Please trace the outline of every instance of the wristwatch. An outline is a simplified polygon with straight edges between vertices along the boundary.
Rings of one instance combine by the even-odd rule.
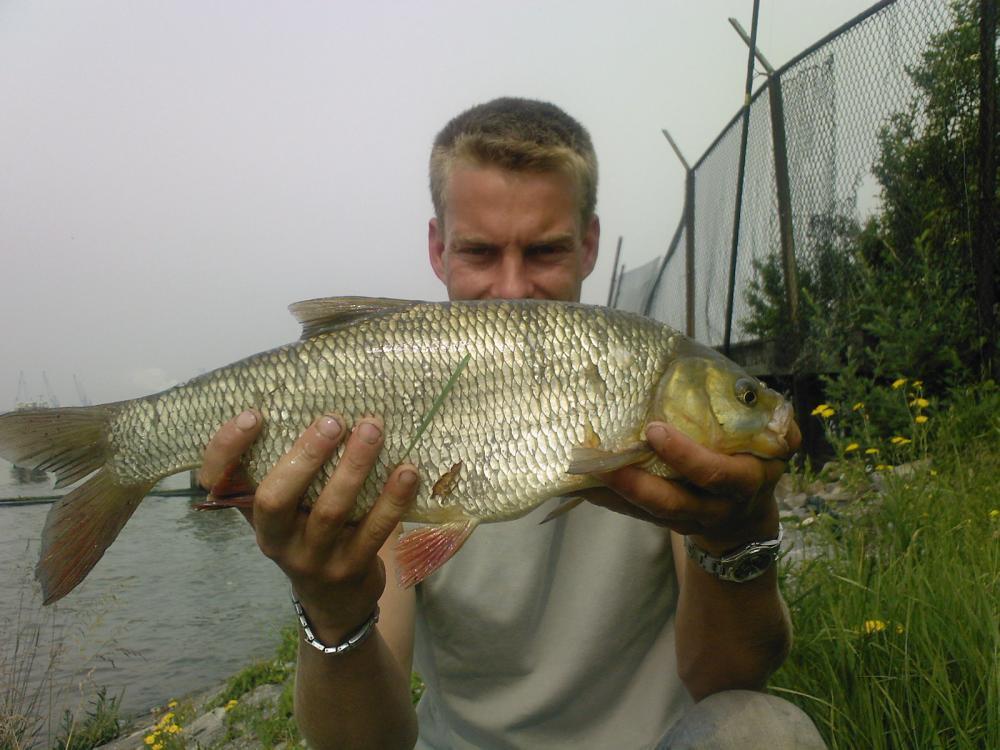
[[[690,536],[685,536],[684,542],[688,555],[705,571],[721,580],[738,583],[752,580],[763,574],[777,559],[783,537],[783,528],[779,522],[778,537],[772,540],[751,542],[721,557],[714,557],[704,550],[695,545]]]

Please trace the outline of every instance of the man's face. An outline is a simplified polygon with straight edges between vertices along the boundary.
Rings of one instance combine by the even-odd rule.
[[[557,173],[536,173],[514,172],[497,167],[456,164],[451,170],[446,184],[444,227],[433,217],[429,226],[429,255],[435,274],[445,283],[451,300],[528,298],[579,301],[582,281],[590,274],[596,261],[599,232],[599,222],[595,216],[587,227],[580,227],[577,193],[570,177]]]

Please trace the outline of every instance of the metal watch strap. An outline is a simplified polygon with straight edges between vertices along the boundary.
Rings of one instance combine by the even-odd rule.
[[[306,641],[310,645],[325,654],[343,654],[355,648],[365,641],[374,630],[380,614],[380,610],[377,604],[370,617],[355,631],[338,644],[333,646],[329,646],[320,641],[315,635],[302,607],[296,596],[292,592],[291,599]]]
[[[783,526],[779,523],[777,539],[751,542],[717,558],[697,546],[689,536],[685,536],[684,541],[687,554],[705,571],[721,580],[739,583],[755,579],[764,573],[777,559],[783,537]]]

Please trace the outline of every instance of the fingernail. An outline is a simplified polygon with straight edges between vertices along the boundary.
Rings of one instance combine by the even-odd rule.
[[[249,410],[241,413],[236,420],[236,426],[243,431],[247,431],[253,429],[257,423],[257,417],[255,413]]]
[[[669,439],[669,434],[663,425],[655,424],[649,426],[646,431],[647,440],[654,442],[663,442]]]
[[[370,444],[376,443],[379,439],[381,435],[381,430],[375,425],[369,422],[363,422],[358,429],[361,439]]]
[[[317,429],[321,434],[329,439],[334,439],[338,437],[342,431],[342,427],[340,423],[335,417],[329,416],[323,416],[317,424]]]
[[[401,472],[399,476],[399,482],[402,487],[409,488],[416,484],[417,480],[417,474],[412,470],[407,469]]]

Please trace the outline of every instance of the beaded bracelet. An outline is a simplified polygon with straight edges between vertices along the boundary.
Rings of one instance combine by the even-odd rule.
[[[348,636],[340,643],[333,646],[329,646],[320,641],[314,633],[303,608],[293,592],[290,596],[306,641],[310,645],[325,654],[343,654],[355,648],[365,641],[372,633],[379,618],[380,610],[377,604],[370,617],[354,632]]]

